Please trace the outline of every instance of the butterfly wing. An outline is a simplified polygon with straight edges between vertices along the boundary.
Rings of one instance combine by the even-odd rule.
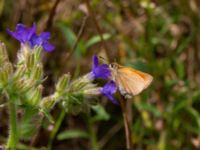
[[[116,74],[115,75],[115,79],[114,79],[116,83],[119,88],[120,92],[124,95],[127,94],[132,95],[136,95],[143,91],[143,90],[149,86],[153,79],[153,77],[152,76],[148,74],[131,68],[126,67],[122,67],[118,69]]]

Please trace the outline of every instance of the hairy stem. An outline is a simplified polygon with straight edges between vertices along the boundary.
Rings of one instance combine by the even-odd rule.
[[[9,112],[9,135],[7,143],[7,148],[12,150],[16,149],[16,146],[18,141],[17,126],[17,107],[15,103],[15,96],[10,96],[9,101],[9,108],[8,106]]]
[[[57,133],[60,127],[65,116],[65,110],[62,110],[62,111],[59,116],[57,120],[56,119],[56,123],[54,129],[52,130],[48,144],[48,150],[51,150],[52,148],[53,140],[54,140]]]

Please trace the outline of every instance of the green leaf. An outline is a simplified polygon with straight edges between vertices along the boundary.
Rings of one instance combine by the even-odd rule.
[[[195,120],[198,127],[198,131],[196,132],[200,137],[200,115],[198,111],[191,107],[188,107],[187,110]]]
[[[174,63],[177,63],[175,65],[177,74],[180,79],[183,79],[185,75],[185,71],[183,62],[182,62],[179,60],[178,60]]]
[[[149,104],[145,102],[141,102],[143,101],[139,102],[135,102],[135,106],[140,110],[145,110],[153,113],[156,117],[160,117],[161,116],[161,112],[153,105]]]
[[[194,102],[192,103],[197,102],[198,104],[200,97],[200,89],[199,89],[193,92],[192,100]]]
[[[63,23],[59,23],[58,26],[63,33],[65,38],[67,41],[67,43],[71,49],[73,49],[75,45],[75,42],[77,45],[75,49],[73,50],[76,52],[76,56],[80,57],[81,54],[85,54],[86,50],[85,43],[80,39],[77,44],[76,41],[77,43],[77,36],[75,34],[68,25],[67,25]]]
[[[92,119],[94,122],[97,121],[101,120],[105,120],[105,121],[110,119],[110,115],[106,112],[103,106],[99,105],[94,105],[93,107],[92,105],[92,110],[94,110],[96,114]]]
[[[70,48],[72,48],[76,40],[76,36],[72,30],[66,25],[62,23],[59,23],[58,26],[61,30],[63,32],[64,36],[67,41],[68,45],[69,43]]]
[[[87,41],[86,44],[86,48],[88,48],[93,45],[101,41],[101,37],[99,35],[95,35],[97,36],[94,36]],[[111,34],[106,33],[102,35],[104,40],[109,40],[107,39],[111,38]]]
[[[63,140],[77,138],[88,138],[89,136],[87,132],[77,129],[72,129],[74,130],[70,130],[64,131],[58,134],[57,139],[59,140]]]
[[[186,50],[186,49],[188,45],[192,40],[194,36],[194,31],[191,31],[190,35],[188,36],[186,37],[188,38],[184,38],[176,50],[176,53],[179,54],[185,50]]]
[[[164,85],[165,85],[167,89],[171,89],[173,86],[177,85],[178,81],[179,80],[171,79],[167,80],[167,78],[164,83]]]

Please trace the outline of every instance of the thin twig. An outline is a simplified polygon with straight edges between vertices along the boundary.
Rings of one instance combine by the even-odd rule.
[[[93,12],[91,7],[90,4],[89,0],[85,0],[85,1],[89,14],[91,17],[96,27],[98,33],[101,39],[101,41],[105,50],[106,50],[107,53],[108,51],[108,50],[107,46],[103,37],[103,33],[99,25],[97,19],[96,21],[95,13]]]
[[[103,148],[106,144],[113,136],[115,134],[123,127],[123,124],[121,123],[117,123],[119,124],[115,124],[105,135],[106,136],[103,136],[99,143],[100,147]]]
[[[79,30],[77,38],[71,50],[67,56],[66,59],[67,57],[67,59],[71,57],[77,47],[78,43],[79,42],[81,37],[82,37],[82,34],[84,30],[88,17],[89,16],[85,16],[83,19],[83,21]]]
[[[126,108],[126,101],[125,99],[121,97],[119,101],[120,101],[120,103],[123,115],[124,126],[125,130],[126,140],[126,146],[127,150],[131,150],[133,149],[132,144],[132,137],[131,133],[130,126],[128,119],[128,114]]]
[[[61,0],[56,0],[52,8],[47,21],[46,23],[45,30],[49,29],[50,28],[51,28],[53,21],[56,11],[56,9],[60,1]]]

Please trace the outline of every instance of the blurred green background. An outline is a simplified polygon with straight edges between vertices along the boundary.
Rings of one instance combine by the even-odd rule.
[[[115,0],[90,0],[92,1],[67,0],[0,0],[0,40],[6,44],[11,61],[15,62],[17,50],[21,47],[18,42],[10,37],[6,32],[6,28],[14,30],[17,23],[22,23],[30,27],[34,21],[37,25],[38,34],[43,31],[48,31],[52,33],[51,43],[56,44],[56,50],[51,53],[44,52],[43,62],[45,66],[45,76],[49,77],[44,83],[44,95],[51,94],[54,89],[54,84],[60,75],[69,71],[74,78],[90,71],[93,54],[98,54],[109,60],[110,62],[115,61],[123,65],[132,67],[150,73],[154,78],[152,85],[145,91],[128,102],[129,117],[133,136],[133,142],[135,150],[191,150],[200,149],[200,35],[200,0],[178,0],[174,1],[162,0],[125,0],[121,1]],[[114,105],[105,98],[102,97],[98,99],[102,104],[92,108],[92,112],[89,114],[70,115],[61,113],[61,110],[57,106],[51,113],[54,119],[62,118],[54,139],[55,140],[49,141],[54,124],[48,123],[45,119],[32,138],[22,141],[21,149],[23,149],[23,145],[31,145],[40,149],[50,143],[55,150],[76,150],[83,149],[90,150],[92,141],[95,138],[98,142],[97,144],[100,149],[109,150],[121,150],[125,149],[125,139],[123,125],[123,121],[120,107]],[[8,121],[6,108],[2,107],[0,111],[0,144],[2,144],[7,136],[7,123]],[[90,7],[86,4],[90,1]],[[88,132],[92,133],[88,137]]]

